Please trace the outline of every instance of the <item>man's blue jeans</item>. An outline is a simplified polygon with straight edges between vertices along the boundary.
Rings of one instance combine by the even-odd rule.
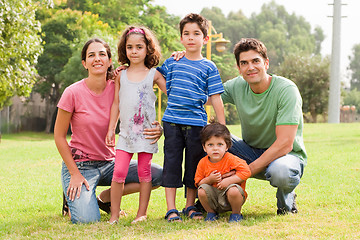
[[[87,161],[83,162],[76,162],[77,166],[80,172],[88,182],[90,188],[89,192],[84,185],[82,187],[80,197],[71,202],[66,194],[66,192],[70,182],[70,174],[64,162],[62,164],[61,178],[62,182],[63,190],[65,194],[71,214],[71,221],[74,223],[85,223],[96,222],[100,220],[100,212],[96,197],[96,186],[110,186],[112,179],[114,167],[114,161]],[[139,183],[137,168],[137,161],[131,160],[125,183]],[[160,186],[162,174],[162,166],[152,163],[151,167],[152,175],[152,186]]]
[[[276,192],[277,202],[277,208],[281,210],[290,211],[293,205],[295,194],[294,190],[299,183],[301,178],[303,174],[303,165],[299,157],[289,154],[284,156],[277,159],[270,163],[268,167],[264,171],[257,174],[253,177],[258,179],[265,180],[269,181],[272,186],[277,188],[277,194]],[[232,136],[232,146],[229,150],[229,152],[245,160],[249,164],[251,163],[261,156],[267,149],[258,149],[252,147],[242,140],[233,135]]]

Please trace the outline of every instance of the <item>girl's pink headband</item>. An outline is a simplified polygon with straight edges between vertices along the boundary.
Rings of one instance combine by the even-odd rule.
[[[141,28],[134,28],[130,30],[129,30],[127,34],[125,35],[129,35],[129,34],[134,32],[135,33],[139,33],[145,35],[144,29],[143,31]]]

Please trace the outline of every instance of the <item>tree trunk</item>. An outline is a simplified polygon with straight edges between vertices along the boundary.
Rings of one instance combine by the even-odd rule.
[[[312,122],[315,123],[317,122],[317,114],[315,104],[311,104],[310,107],[310,113],[312,118]]]
[[[50,133],[51,132],[51,128],[53,123],[53,117],[56,110],[56,105],[52,104],[47,101],[46,106],[46,126],[45,131],[46,133]]]

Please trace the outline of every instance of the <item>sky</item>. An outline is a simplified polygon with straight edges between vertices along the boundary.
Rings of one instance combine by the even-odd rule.
[[[323,30],[325,35],[325,39],[322,44],[322,55],[330,55],[332,50],[332,32],[333,18],[329,17],[333,15],[333,5],[332,7],[333,0],[274,0],[279,5],[283,5],[288,13],[302,16],[311,24],[312,30],[319,25]],[[168,13],[182,17],[189,13],[200,13],[203,8],[206,7],[210,8],[213,6],[219,7],[225,15],[225,16],[232,11],[236,12],[241,9],[244,14],[248,17],[250,17],[252,13],[260,13],[262,4],[271,2],[271,0],[190,0],[153,0],[154,5],[166,6]],[[352,47],[356,44],[360,44],[360,31],[358,30],[358,24],[360,24],[360,16],[359,12],[360,8],[360,0],[342,0],[341,3],[344,4],[341,9],[342,16],[344,16],[341,21],[341,57],[340,61],[342,81],[346,81],[349,75],[346,69],[349,64],[348,56],[351,56]]]

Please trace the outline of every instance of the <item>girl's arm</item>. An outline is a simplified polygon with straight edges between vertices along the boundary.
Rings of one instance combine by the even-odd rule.
[[[220,94],[215,94],[210,96],[210,100],[212,104],[215,111],[218,122],[224,125],[226,124],[224,110],[224,108],[222,100]]]
[[[110,147],[114,147],[115,145],[115,131],[116,127],[119,117],[119,99],[120,79],[120,75],[117,75],[115,79],[115,91],[113,103],[111,108],[110,117],[109,123],[108,130],[105,141],[106,145]]]
[[[154,78],[154,84],[158,84],[157,85],[161,90],[162,91],[166,94],[167,93],[166,90],[166,81],[162,74],[158,71],[156,71]]]
[[[66,111],[59,108],[55,124],[54,131],[54,137],[55,143],[60,154],[62,158],[68,169],[71,176],[69,185],[66,191],[67,196],[69,197],[72,202],[75,198],[75,197],[80,198],[81,189],[83,184],[86,186],[87,190],[90,190],[89,184],[79,171],[75,162],[73,158],[66,138],[70,122],[71,116],[72,118],[72,113]]]

